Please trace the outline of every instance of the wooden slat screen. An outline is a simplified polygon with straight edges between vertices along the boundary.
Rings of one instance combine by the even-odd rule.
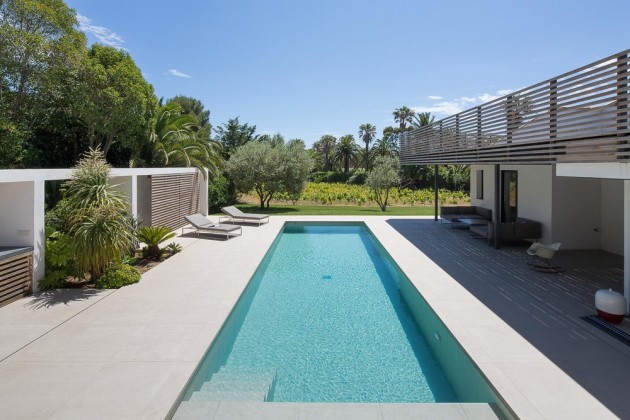
[[[20,254],[0,260],[0,307],[5,305],[26,295],[32,291],[33,270],[32,251]]]
[[[539,164],[559,162],[611,162],[626,161],[630,159],[630,139],[628,99],[630,95],[628,73],[630,49],[622,52],[452,116],[427,126],[412,130],[402,134],[400,142],[400,160],[403,165],[424,164],[471,164],[476,163],[499,164],[503,163],[524,164]]]
[[[194,214],[199,212],[199,201],[200,175],[197,171],[196,173],[184,174],[151,175],[150,180],[151,185],[150,212],[150,219],[149,223],[151,226],[162,225],[175,229],[185,225],[184,216]]]

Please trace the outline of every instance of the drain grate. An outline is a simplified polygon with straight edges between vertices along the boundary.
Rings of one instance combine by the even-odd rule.
[[[332,279],[332,275],[323,275],[322,278],[324,280],[330,280]]]
[[[630,335],[618,328],[612,325],[595,315],[590,315],[581,317],[581,318],[587,322],[595,326],[618,340],[623,343],[630,346]]]

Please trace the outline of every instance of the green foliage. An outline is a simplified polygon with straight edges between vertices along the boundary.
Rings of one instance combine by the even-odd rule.
[[[355,171],[354,171],[347,181],[348,184],[355,185],[364,185],[367,179],[368,174],[365,170],[359,169]]]
[[[401,130],[405,130],[406,126],[411,123],[414,116],[415,116],[415,112],[406,106],[402,106],[402,107],[395,109],[393,113],[394,118],[395,122],[399,123],[399,127]]]
[[[299,201],[306,203],[312,203],[328,205],[340,205],[359,206],[376,205],[369,187],[364,185],[355,185],[336,183],[315,183],[309,182],[306,186],[304,190],[299,197]],[[413,190],[408,188],[401,189],[395,188],[390,190],[389,203],[399,206],[425,206],[433,204],[434,200],[434,191],[430,189]],[[440,203],[454,204],[467,203],[470,201],[469,195],[462,191],[457,191],[439,190],[439,199]],[[290,201],[297,201],[283,194],[279,194],[276,198],[279,200]]]
[[[144,79],[140,70],[127,52],[113,47],[94,43],[90,48],[82,76],[84,85],[88,92],[85,96],[83,115],[87,125],[91,148],[100,147],[106,157],[114,142],[131,149],[137,154],[146,140],[145,134],[152,114],[157,102],[151,85]]]
[[[270,202],[274,195],[283,192],[290,197],[297,197],[303,189],[309,172],[312,166],[312,161],[304,148],[298,142],[289,147],[279,145],[275,146],[264,142],[250,142],[238,148],[227,163],[227,170],[230,177],[234,182],[238,191],[247,193],[253,190],[259,198],[261,209]]]
[[[240,124],[239,117],[233,119],[229,119],[228,122],[216,128],[217,140],[222,146],[223,157],[227,160],[235,152],[237,148],[255,140],[256,125],[250,126],[246,123],[244,124]]]
[[[0,115],[0,152],[0,169],[12,169],[19,168],[24,155],[27,134],[25,130],[21,129],[15,124]],[[2,112],[2,108],[0,106],[0,112]]]
[[[222,208],[234,204],[236,201],[236,191],[234,183],[223,174],[220,174],[209,180],[208,187],[208,205],[210,211],[218,211]]]
[[[416,128],[427,126],[433,123],[435,119],[435,117],[430,115],[430,112],[426,112],[422,113],[415,114],[412,124],[413,127]]]
[[[135,235],[138,240],[146,244],[147,248],[147,252],[146,257],[149,258],[160,259],[160,251],[159,244],[175,236],[176,234],[171,228],[164,226],[144,226],[136,229]]]
[[[183,114],[182,109],[177,102],[170,102],[159,108],[153,123],[150,139],[154,149],[154,157],[151,163],[156,166],[197,167],[205,177],[206,170],[212,175],[216,175],[223,162],[220,152],[220,145],[208,138],[199,137],[199,129],[197,117],[193,114]]]
[[[72,241],[68,235],[54,229],[53,227],[46,226],[45,255],[45,277],[40,282],[38,287],[42,290],[48,290],[63,287],[68,276],[75,274]]]
[[[55,230],[63,232],[67,232],[69,228],[69,224],[72,211],[72,208],[68,199],[62,198],[53,208],[45,213],[45,225],[49,226]]]
[[[331,135],[323,135],[320,139],[313,144],[313,148],[321,157],[324,171],[332,171],[333,158],[336,148],[337,138]]]
[[[327,172],[315,172],[311,173],[309,177],[312,182],[340,183],[348,181],[349,175],[342,172],[329,171]]]
[[[365,143],[365,149],[363,157],[365,170],[369,172],[370,159],[369,146],[371,142],[375,139],[376,135],[376,127],[369,123],[365,123],[360,126],[358,135],[361,140]]]
[[[350,165],[356,163],[357,158],[359,154],[359,148],[353,136],[349,134],[341,137],[335,151],[334,158],[335,161],[342,164],[344,169],[344,173],[348,175],[349,171]]]
[[[100,278],[96,282],[96,287],[100,289],[117,289],[121,287],[139,282],[141,278],[141,274],[137,268],[124,264],[113,264],[108,267]]]
[[[103,154],[97,150],[92,150],[77,164],[71,180],[66,183],[66,197],[70,210],[69,233],[72,237],[77,266],[79,272],[89,271],[94,281],[111,262],[118,262],[129,250],[133,241],[129,213],[129,204],[126,200],[125,195],[108,183],[110,167],[103,159]]]
[[[182,114],[195,115],[197,122],[197,137],[205,139],[209,139],[210,137],[211,126],[210,121],[210,111],[205,109],[204,105],[200,100],[190,97],[178,95],[166,101],[166,104],[173,103],[177,103],[181,108]]]
[[[366,185],[370,188],[373,194],[373,197],[383,212],[385,211],[388,204],[390,189],[400,183],[400,165],[398,160],[396,157],[380,156],[376,158],[373,170],[370,173],[366,181]]]
[[[166,246],[165,247],[166,250],[170,251],[173,255],[182,251],[182,247],[181,245],[174,242],[173,242],[171,243],[170,243]]]

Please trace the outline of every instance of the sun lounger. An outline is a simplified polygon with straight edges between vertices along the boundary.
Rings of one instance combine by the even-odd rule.
[[[240,236],[242,233],[242,228],[239,226],[218,224],[214,224],[201,214],[198,213],[190,216],[184,216],[185,220],[189,222],[191,226],[186,226],[182,228],[182,234],[184,233],[184,229],[189,229],[196,230],[198,237],[200,233],[207,233],[219,235],[225,235],[227,240],[231,236]]]
[[[234,206],[230,206],[220,209],[227,216],[221,216],[219,220],[222,221],[222,219],[227,221],[234,222],[240,221],[241,222],[258,223],[259,226],[262,222],[267,223],[269,220],[269,216],[265,214],[261,214],[245,213],[242,212]]]

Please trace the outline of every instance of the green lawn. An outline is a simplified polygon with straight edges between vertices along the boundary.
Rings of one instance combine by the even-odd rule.
[[[416,206],[394,207],[387,207],[387,212],[381,212],[378,206],[374,207],[360,206],[340,206],[314,205],[310,206],[296,205],[273,205],[269,208],[261,209],[258,205],[240,204],[235,206],[244,212],[253,213],[262,213],[274,215],[348,215],[352,216],[356,215],[363,216],[377,215],[386,216],[432,216],[434,213],[434,206]]]

